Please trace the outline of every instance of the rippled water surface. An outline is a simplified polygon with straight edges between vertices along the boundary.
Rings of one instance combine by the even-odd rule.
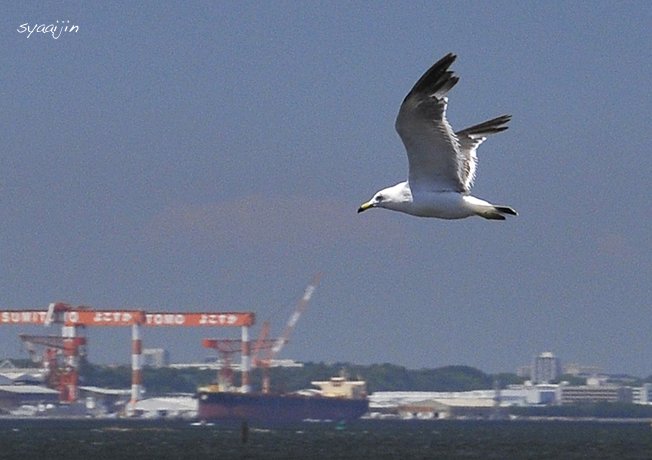
[[[472,422],[450,421],[359,421],[342,428],[330,423],[309,423],[270,428],[250,426],[245,440],[240,426],[193,426],[186,422],[50,420],[0,420],[0,459],[35,459],[204,459],[570,459],[652,459],[652,429],[648,423],[546,422]]]

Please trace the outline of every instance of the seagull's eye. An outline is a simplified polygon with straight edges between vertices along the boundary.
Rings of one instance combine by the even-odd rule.
[[[376,202],[380,202],[384,201],[385,197],[382,195],[380,195],[376,197]]]

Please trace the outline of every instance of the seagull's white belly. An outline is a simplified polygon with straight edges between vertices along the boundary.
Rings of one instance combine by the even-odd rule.
[[[413,201],[401,211],[417,216],[424,217],[433,217],[445,219],[459,219],[469,217],[475,215],[478,207],[487,206],[491,206],[490,204],[471,196],[451,191],[445,191],[443,192],[428,192],[415,194],[413,191]]]

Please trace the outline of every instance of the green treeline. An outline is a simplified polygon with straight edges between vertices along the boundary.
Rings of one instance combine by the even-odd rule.
[[[514,383],[521,383],[523,380],[512,374],[489,375],[470,366],[449,366],[433,369],[423,369],[413,370],[391,364],[356,365],[347,363],[326,364],[322,363],[305,363],[303,367],[291,368],[270,368],[270,377],[273,390],[281,392],[312,388],[310,381],[325,380],[344,372],[352,379],[358,378],[366,381],[369,392],[384,391],[466,391],[493,388],[495,378],[500,382],[501,387]],[[217,377],[216,371],[199,369],[145,368],[143,372],[143,383],[149,395],[180,392],[191,393],[199,386],[214,383]],[[82,385],[116,388],[128,388],[131,383],[131,370],[129,366],[100,366],[85,362],[80,371]],[[261,388],[261,369],[253,369],[251,376],[251,383],[255,390]],[[235,384],[240,385],[240,376],[236,372]]]

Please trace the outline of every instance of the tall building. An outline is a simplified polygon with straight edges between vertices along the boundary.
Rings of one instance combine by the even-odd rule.
[[[535,357],[533,361],[531,379],[533,384],[549,383],[558,379],[561,374],[561,363],[559,359],[555,357],[553,353],[549,352],[542,352],[539,356]]]

